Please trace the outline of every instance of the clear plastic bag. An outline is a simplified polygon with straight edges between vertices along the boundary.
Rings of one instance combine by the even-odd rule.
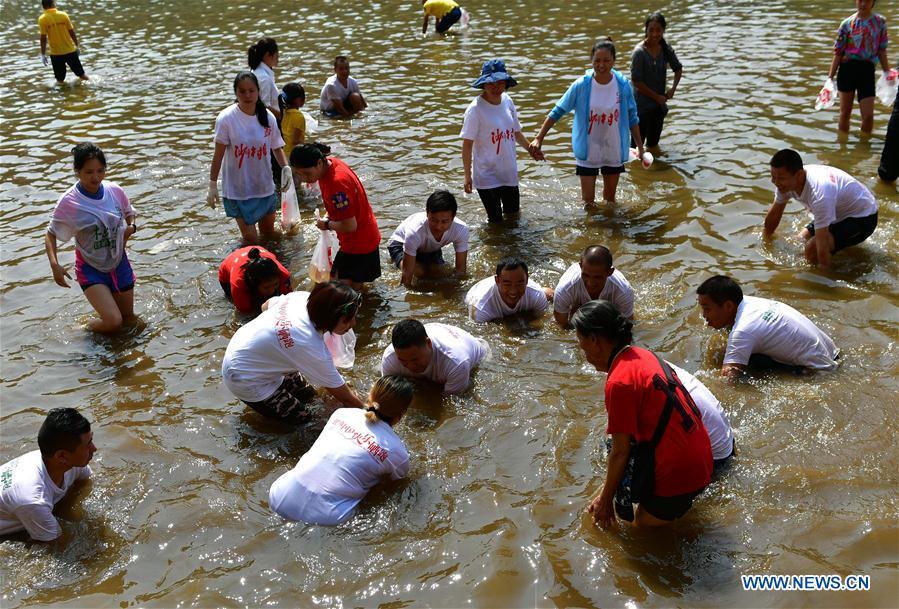
[[[309,113],[305,111],[301,111],[305,119],[305,132],[307,135],[318,131],[319,125],[318,121]],[[308,136],[307,139],[308,142]]]
[[[899,70],[892,69],[882,73],[876,84],[876,94],[882,103],[891,107],[894,103],[897,95],[897,85],[899,85]]]
[[[827,78],[823,87],[818,94],[815,103],[815,110],[828,109],[834,105],[836,98],[836,87],[834,82],[831,78]]]
[[[339,243],[335,233],[328,230],[321,230],[318,242],[314,248],[309,268],[309,277],[315,283],[324,283],[329,281],[334,256],[339,247]],[[317,211],[316,218],[319,218]]]
[[[345,333],[341,335],[336,335],[329,332],[324,334],[324,341],[331,355],[334,365],[339,368],[348,369],[353,367],[355,358],[356,335],[351,328]]]
[[[295,228],[299,223],[301,218],[296,191],[290,166],[285,166],[282,170],[281,183],[282,187],[281,198],[281,226],[284,231],[288,232]]]

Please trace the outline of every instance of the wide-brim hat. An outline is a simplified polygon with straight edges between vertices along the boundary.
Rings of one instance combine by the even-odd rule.
[[[481,76],[472,83],[472,88],[483,88],[483,84],[504,81],[507,89],[511,88],[517,85],[517,81],[507,72],[504,61],[497,59],[486,61],[482,67]]]

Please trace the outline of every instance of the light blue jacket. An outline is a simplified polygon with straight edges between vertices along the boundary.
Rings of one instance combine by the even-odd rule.
[[[574,81],[567,91],[558,101],[548,116],[556,122],[574,109],[575,113],[572,128],[572,149],[577,160],[584,161],[588,158],[588,128],[591,87],[594,72],[591,68],[584,76]],[[619,121],[621,156],[621,163],[625,164],[629,161],[630,129],[639,123],[637,109],[630,81],[617,70],[612,69],[612,74],[617,81],[620,95],[620,112]]]

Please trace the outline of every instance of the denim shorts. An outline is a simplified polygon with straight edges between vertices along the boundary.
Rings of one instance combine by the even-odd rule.
[[[135,275],[128,259],[127,254],[123,254],[122,260],[113,271],[107,272],[100,271],[86,262],[76,249],[76,257],[75,268],[76,278],[81,288],[85,290],[94,285],[106,285],[113,294],[129,291],[133,289],[135,282]]]
[[[246,224],[255,224],[267,215],[275,213],[278,201],[277,195],[273,194],[263,197],[240,200],[223,198],[223,202],[227,217],[238,218],[242,218]]]

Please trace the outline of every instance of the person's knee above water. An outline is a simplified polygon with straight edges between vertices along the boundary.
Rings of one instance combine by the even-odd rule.
[[[50,541],[58,538],[63,531],[53,513],[54,505],[64,497],[77,480],[88,478],[92,472],[88,464],[96,451],[89,421],[73,408],[56,408],[49,412],[39,431],[37,440],[39,449],[18,457],[0,467],[0,536],[25,530],[33,540]]]
[[[596,300],[584,304],[572,318],[579,345],[587,361],[599,371],[608,373],[605,385],[605,405],[608,415],[607,434],[612,437],[605,481],[601,491],[587,507],[595,522],[605,529],[616,522],[615,502],[622,508],[631,508],[631,502],[639,504],[632,517],[636,526],[661,526],[683,516],[691,508],[694,498],[710,483],[713,466],[710,440],[700,412],[684,386],[657,355],[648,350],[632,346],[632,324],[608,301]],[[631,514],[619,513],[627,521]],[[633,472],[630,480],[625,477],[628,471]]]
[[[842,170],[824,165],[803,165],[800,155],[792,149],[784,149],[777,152],[770,161],[771,179],[776,188],[774,201],[766,216],[764,223],[764,236],[769,239],[780,224],[786,204],[792,199],[797,199],[813,217],[813,221],[806,226],[801,235],[805,240],[805,257],[811,263],[826,268],[831,265],[831,255],[842,249],[862,242],[868,238],[876,228],[878,208],[876,200],[868,188]]]
[[[400,376],[383,376],[377,380],[371,390],[364,410],[353,408],[340,408],[333,413],[318,438],[293,469],[283,475],[272,484],[269,494],[269,505],[274,512],[287,519],[322,525],[336,525],[351,519],[357,506],[371,488],[386,477],[395,480],[405,477],[409,471],[409,456],[405,445],[393,429],[400,421],[410,405],[415,390],[412,382]]]
[[[392,330],[391,344],[386,348],[382,357],[381,371],[384,376],[394,374],[426,379],[441,386],[444,392],[453,394],[460,393],[469,387],[471,372],[491,353],[487,343],[454,326],[438,323],[423,324],[416,320],[405,320],[398,323]]]
[[[714,329],[730,328],[721,372],[727,376],[736,375],[749,368],[754,367],[753,356],[764,356],[786,368],[797,370],[831,370],[837,367],[836,359],[839,353],[831,338],[804,315],[786,304],[772,300],[744,295],[739,285],[729,277],[718,275],[705,280],[697,290],[697,299],[705,321]]]
[[[450,27],[460,20],[462,16],[462,8],[453,0],[422,0],[424,16],[422,28],[422,34],[426,34],[428,27],[430,17],[434,17],[435,21],[435,30],[439,33],[444,33],[448,31]]]
[[[529,278],[527,265],[523,260],[508,257],[501,260],[496,267],[495,276],[483,279],[470,288],[465,297],[465,303],[468,308],[471,319],[478,322],[487,322],[518,314],[527,314],[534,317],[541,317],[547,310],[552,294],[552,289],[544,288]]]
[[[634,299],[634,292],[624,275],[613,266],[612,253],[603,245],[591,245],[584,250],[579,261],[571,265],[560,278],[554,291],[553,302],[553,311],[556,322],[563,328],[568,328],[570,319],[580,306],[592,300],[603,299],[611,302],[627,319],[633,319]]]
[[[334,58],[333,64],[334,74],[327,79],[321,91],[320,106],[321,112],[328,116],[340,116],[347,117],[359,112],[368,106],[363,96],[356,79],[350,76],[350,63],[347,57],[341,55]]]
[[[455,254],[455,277],[460,278],[467,274],[467,259],[469,247],[469,226],[456,217],[457,203],[453,194],[445,190],[437,190],[428,197],[425,212],[418,212],[406,218],[397,228],[388,241],[388,252],[394,265],[401,270],[401,284],[411,287],[413,278],[424,278],[432,274],[445,264],[441,248],[452,243]]]
[[[251,313],[259,310],[263,303],[274,296],[287,294],[292,290],[290,272],[280,263],[275,255],[260,246],[248,246],[234,251],[220,264],[218,278],[226,297],[233,302],[238,311],[242,313]]]
[[[316,285],[311,292],[294,292],[268,300],[262,307],[262,313],[239,329],[230,340],[222,364],[223,381],[232,394],[262,414],[273,418],[302,420],[307,418],[306,405],[314,393],[310,385],[322,385],[334,398],[346,405],[361,408],[363,403],[349,387],[336,368],[323,336],[327,332],[341,336],[354,327],[362,296],[345,284],[330,282]]]

